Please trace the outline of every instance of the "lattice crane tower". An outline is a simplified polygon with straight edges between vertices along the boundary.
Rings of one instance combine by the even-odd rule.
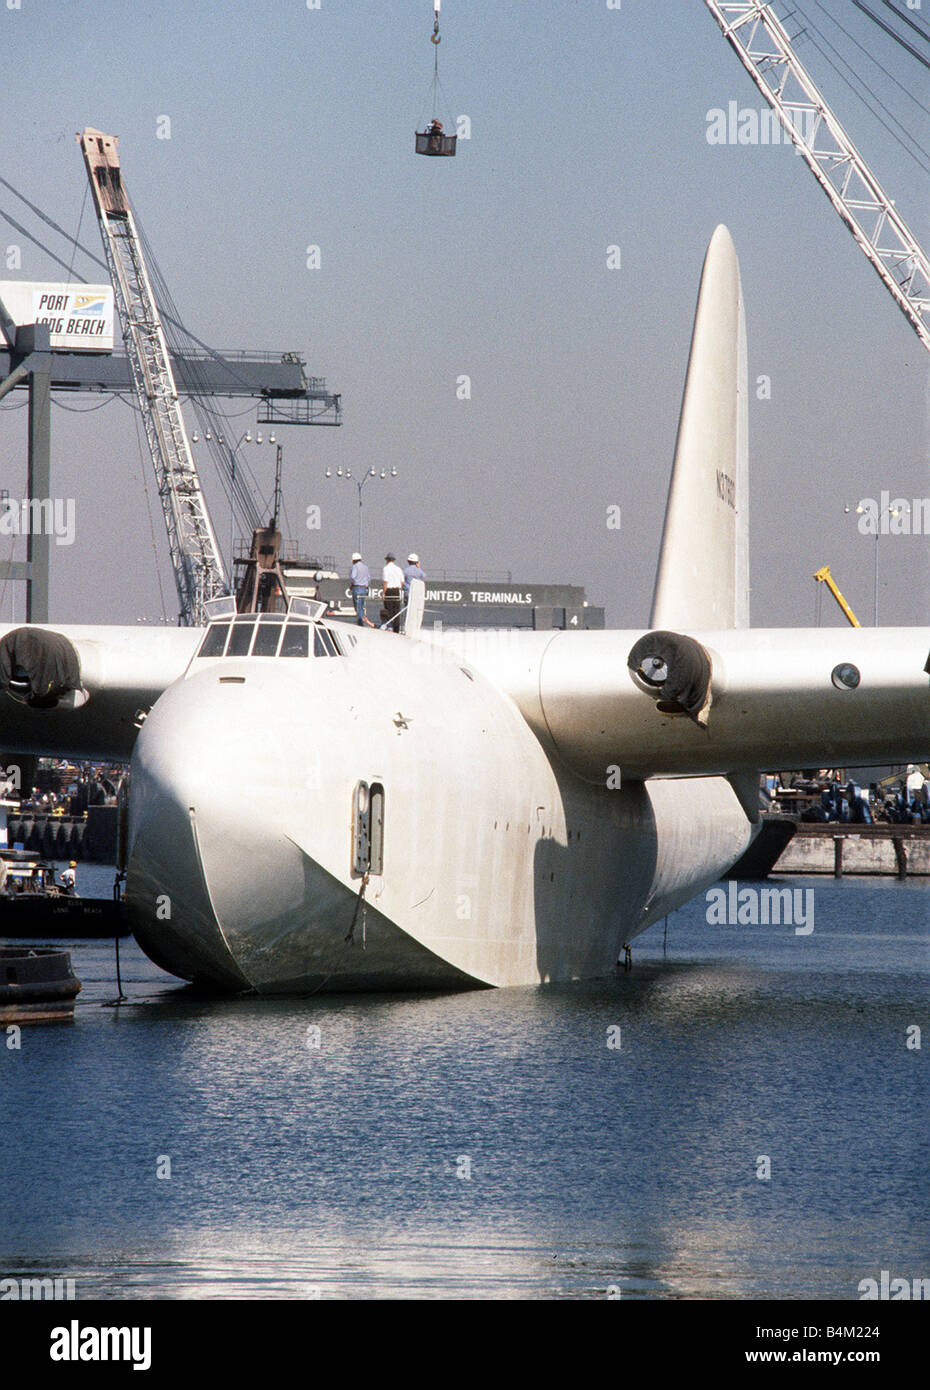
[[[923,343],[930,351],[930,262],[794,52],[789,35],[770,4],[755,0],[704,0],[721,29],[766,100],[771,104],[811,171]]]
[[[78,137],[94,198],[135,391],[139,403],[167,528],[170,557],[180,600],[180,622],[193,627],[203,622],[203,605],[210,598],[230,592],[224,567],[187,437],[168,349],[129,203],[122,182],[116,137],[87,127]]]

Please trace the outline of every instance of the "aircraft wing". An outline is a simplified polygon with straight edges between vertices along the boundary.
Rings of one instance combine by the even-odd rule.
[[[930,753],[930,679],[927,674],[930,628],[876,629],[735,629],[687,634],[663,631],[423,633],[423,639],[469,663],[510,694],[548,751],[585,779],[606,783],[612,767],[626,780],[658,776],[696,776],[926,760]]]
[[[511,697],[550,754],[589,781],[660,776],[704,776],[796,768],[926,761],[930,756],[930,629],[728,629],[713,632],[623,631],[587,632],[425,631],[410,644],[414,665],[429,644],[438,660],[466,660]],[[0,751],[117,760],[128,760],[141,718],[170,683],[182,675],[203,636],[198,628],[0,627]]]
[[[0,748],[4,753],[124,761],[129,759],[140,720],[169,684],[182,675],[202,636],[201,629],[136,627],[7,625],[0,627]]]

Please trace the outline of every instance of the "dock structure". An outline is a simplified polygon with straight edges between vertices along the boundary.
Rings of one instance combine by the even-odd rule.
[[[882,823],[873,825],[801,823],[771,870],[774,874],[828,874],[838,878],[848,875],[872,875],[895,876],[902,879],[911,876],[930,876],[930,826]]]

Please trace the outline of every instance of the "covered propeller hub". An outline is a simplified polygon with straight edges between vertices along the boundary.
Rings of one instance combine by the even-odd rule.
[[[649,633],[635,643],[628,656],[628,665],[636,681],[656,702],[658,711],[667,714],[686,714],[702,725],[706,725],[711,702],[712,663],[709,653],[699,642],[688,636],[660,630]]]
[[[73,703],[77,692],[81,691],[81,665],[77,650],[69,639],[60,633],[33,627],[20,627],[5,634],[0,641],[0,688],[21,702],[38,709],[52,709],[67,700]]]
[[[668,679],[669,671],[666,663],[659,655],[652,655],[645,658],[640,665],[638,672],[649,685],[659,687],[663,686]]]

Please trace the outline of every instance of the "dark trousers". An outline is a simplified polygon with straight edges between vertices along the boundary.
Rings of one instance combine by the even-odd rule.
[[[401,609],[401,592],[399,588],[388,588],[384,590],[383,603],[386,616],[386,624],[395,631],[399,631],[396,621]]]

